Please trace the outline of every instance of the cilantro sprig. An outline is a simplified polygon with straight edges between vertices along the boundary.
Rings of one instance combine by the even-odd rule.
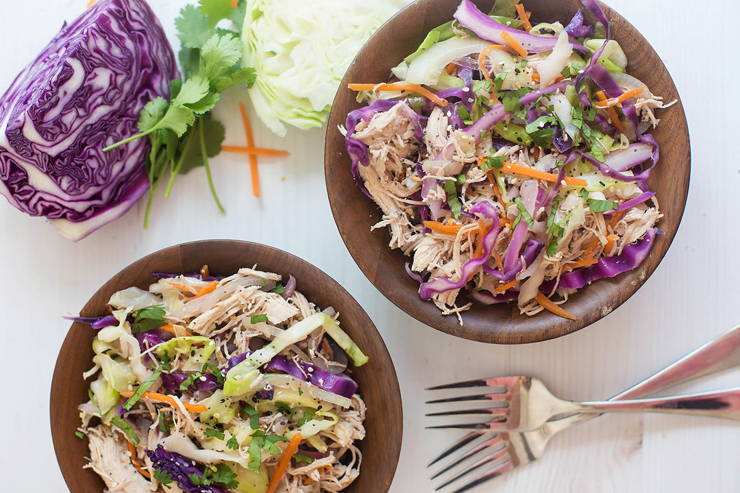
[[[183,78],[172,81],[169,99],[157,97],[148,102],[140,113],[138,125],[139,133],[104,148],[108,151],[143,137],[148,137],[151,146],[147,166],[150,189],[143,226],[148,226],[153,198],[163,180],[167,177],[164,196],[170,195],[176,177],[198,167],[205,167],[209,189],[219,210],[225,212],[213,182],[209,159],[219,154],[226,130],[211,114],[226,89],[238,85],[253,86],[256,76],[255,69],[242,67],[243,48],[240,37],[246,9],[246,0],[239,0],[236,8],[231,8],[231,0],[200,0],[198,5],[185,5],[175,22],[181,46],[178,56]]]

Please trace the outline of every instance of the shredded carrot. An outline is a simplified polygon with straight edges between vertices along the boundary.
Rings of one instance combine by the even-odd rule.
[[[515,287],[519,284],[519,280],[514,280],[506,284],[496,287],[495,290],[498,293],[503,293]]]
[[[447,106],[449,102],[441,98],[431,91],[417,84],[401,83],[379,84],[364,84],[352,83],[348,84],[348,88],[353,91],[402,91],[413,92],[423,96],[432,101],[436,104],[442,106]]]
[[[479,55],[478,60],[479,69],[486,80],[491,81],[491,74],[487,67],[486,63],[489,53],[493,50],[506,50],[508,47],[501,45],[491,44],[482,49]]]
[[[515,5],[519,19],[524,22],[524,28],[529,32],[533,27],[530,21],[530,15],[524,8],[523,4],[519,3]]]
[[[614,230],[614,229],[618,223],[619,223],[626,213],[625,211],[622,212],[614,213],[610,219],[606,222],[607,226]]]
[[[218,281],[212,281],[207,285],[203,287],[198,290],[195,296],[195,298],[201,297],[212,292],[216,289],[218,285]]]
[[[509,173],[525,176],[547,182],[556,183],[558,178],[558,176],[554,174],[545,172],[532,168],[505,161],[502,171]],[[587,182],[582,179],[571,177],[565,177],[564,180],[567,185],[583,187],[587,186]]]
[[[170,323],[167,324],[167,325],[159,327],[159,329],[169,332],[176,335],[176,331],[174,329],[173,325]]]
[[[528,56],[527,50],[522,46],[520,42],[516,40],[513,36],[506,31],[501,31],[501,35],[504,40],[508,46],[523,58]]]
[[[591,257],[587,257],[566,266],[562,270],[562,272],[568,272],[576,269],[590,266],[596,264],[598,261],[598,259]]]
[[[128,450],[130,454],[130,458],[131,462],[134,467],[141,475],[147,479],[150,479],[151,476],[149,472],[143,469],[137,457],[135,447],[131,441],[127,442],[128,446]]]
[[[230,6],[232,7],[230,8],[237,8],[238,6],[238,0],[231,0]]]
[[[143,398],[167,404],[175,408],[179,408],[176,399],[172,396],[154,392],[145,392],[142,397]],[[182,403],[186,410],[196,413],[201,413],[207,411],[207,407],[203,405],[187,403],[188,402],[182,402]],[[133,392],[124,392],[120,395],[125,398],[130,398],[133,394]]]
[[[545,309],[558,316],[568,319],[573,320],[577,318],[553,302],[542,293],[538,292],[536,296],[537,302]]]
[[[172,286],[180,290],[181,291],[189,292],[196,295],[197,291],[193,287],[186,285],[178,283],[168,283]]]
[[[252,190],[253,196],[259,198],[261,195],[257,155],[251,154],[249,156]],[[239,107],[241,116],[248,148],[254,148],[255,146],[254,138],[251,124],[247,112],[246,107],[242,101],[239,101]]]
[[[484,245],[483,240],[488,233],[490,231],[491,227],[483,221],[479,219],[478,223],[478,227],[479,231],[475,250],[472,258],[481,258],[484,253]]]
[[[541,82],[541,77],[539,73],[537,72],[533,72],[532,75],[532,80],[537,83]]]
[[[606,110],[609,116],[611,122],[621,133],[625,133],[625,129],[614,107],[608,106]],[[603,102],[607,101],[606,94],[602,91],[597,91],[596,95],[602,103]]]
[[[223,145],[221,149],[226,152],[230,152],[247,154],[251,155],[271,157],[282,157],[289,156],[290,152],[283,150],[264,148],[245,147],[241,146],[235,146]]]
[[[300,433],[297,433],[290,441],[283,453],[277,465],[274,473],[269,483],[265,493],[275,493],[282,478],[286,473],[292,459],[298,449],[299,445],[303,438]]]
[[[604,251],[607,255],[611,255],[618,239],[619,239],[619,236],[615,234],[610,234],[612,235],[607,236],[607,242],[605,246],[604,247]]]
[[[588,246],[583,252],[583,256],[590,256],[591,253],[596,250],[596,249],[600,244],[600,240],[596,237]]]
[[[603,99],[596,103],[596,106],[600,108],[606,108],[610,106],[618,105],[626,100],[637,96],[643,92],[644,88],[639,88],[626,92],[619,96],[615,98],[607,99]]]
[[[453,235],[457,235],[464,225],[457,223],[444,224],[437,221],[423,221],[424,226],[436,232],[443,234]],[[475,228],[469,232],[471,233],[479,231],[479,228]]]
[[[457,69],[457,64],[453,62],[447,65],[445,70],[446,72],[447,73],[451,75],[455,73]]]

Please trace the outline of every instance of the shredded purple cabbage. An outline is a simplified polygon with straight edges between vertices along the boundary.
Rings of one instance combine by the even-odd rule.
[[[565,31],[574,37],[579,38],[583,38],[588,37],[592,35],[594,30],[593,26],[586,24],[583,12],[580,10],[578,10],[570,22],[565,28]]]
[[[620,255],[611,257],[602,257],[597,263],[590,267],[574,270],[560,276],[559,284],[556,279],[543,283],[540,289],[544,294],[551,294],[555,288],[562,289],[577,290],[599,279],[616,277],[621,274],[635,269],[640,266],[650,253],[658,230],[653,228],[646,232],[642,239],[631,245],[626,246]]]
[[[118,325],[117,319],[112,315],[105,315],[107,316],[95,317],[71,317],[65,316],[64,319],[80,323],[88,324],[94,329],[101,329],[109,326]]]
[[[297,283],[296,279],[293,275],[289,275],[289,278],[285,286],[284,291],[281,296],[285,299],[289,299],[295,294]]]
[[[174,372],[172,373],[164,373],[161,375],[163,387],[171,392],[176,392],[180,391],[180,385],[190,376],[181,372]],[[219,388],[220,386],[216,377],[209,372],[194,380],[193,385],[197,391],[210,391]]]
[[[307,362],[296,363],[296,362],[283,356],[276,356],[266,365],[266,369],[272,371],[278,371],[292,376],[300,380],[308,382],[329,392],[350,398],[357,392],[358,386],[356,382],[346,375],[340,374],[333,374],[317,366]]]
[[[152,462],[154,468],[167,472],[171,477],[185,493],[228,493],[226,488],[215,484],[207,486],[196,486],[190,478],[191,475],[202,476],[203,472],[201,468],[197,466],[195,462],[179,454],[165,450],[160,444],[155,450],[146,450],[146,453]]]
[[[180,274],[160,272],[152,272],[151,276],[156,279],[169,279],[178,277],[182,276],[184,277],[198,279],[198,280],[210,282],[211,281],[219,281],[223,279],[223,277],[208,276],[204,276],[198,273],[184,273]]]

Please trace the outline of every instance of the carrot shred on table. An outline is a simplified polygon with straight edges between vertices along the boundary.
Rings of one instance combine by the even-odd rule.
[[[300,433],[296,433],[290,441],[287,447],[283,452],[265,492],[266,493],[275,493],[283,476],[285,475],[292,459],[298,450],[299,445],[303,438]]]
[[[495,290],[496,293],[503,293],[517,286],[518,286],[519,282],[518,280],[514,280],[510,282],[500,286],[496,287]]]
[[[502,171],[509,173],[525,176],[547,182],[556,183],[558,178],[558,175],[541,171],[536,169],[509,162],[505,162],[503,166]],[[587,182],[583,179],[571,177],[565,177],[564,180],[567,185],[583,187],[587,186]]]
[[[248,147],[238,146],[222,145],[221,149],[225,152],[243,153],[244,154],[269,157],[284,157],[290,155],[289,151],[265,148]]]
[[[519,55],[524,58],[528,56],[528,52],[527,51],[518,40],[517,40],[510,34],[506,31],[501,31],[501,35],[507,45]]]
[[[133,466],[141,475],[147,479],[150,479],[151,477],[150,473],[142,468],[142,466],[138,459],[135,447],[132,442],[128,441],[127,443],[128,447],[128,450],[130,454],[130,459]]]
[[[609,118],[611,122],[617,129],[620,133],[624,133],[625,129],[614,107],[613,106],[609,106],[605,108],[608,114]],[[603,91],[597,91],[596,94],[597,98],[602,102],[607,101],[607,97]],[[598,108],[598,102],[597,105]]]
[[[524,28],[529,32],[533,27],[530,21],[530,13],[526,12],[523,4],[519,3],[515,6],[519,19],[524,22]]]
[[[143,399],[148,399],[167,404],[175,408],[179,408],[176,399],[172,396],[154,392],[145,392],[142,396]],[[203,405],[187,403],[181,401],[185,409],[191,412],[200,413],[207,411],[207,407]],[[133,392],[124,392],[120,395],[125,398],[130,398],[133,394]]]
[[[417,84],[403,83],[373,84],[355,83],[348,84],[348,88],[353,91],[402,91],[413,92],[423,96],[441,106],[447,106],[449,102],[441,98],[431,91]]]
[[[253,196],[259,198],[261,195],[261,189],[259,177],[258,163],[257,156],[251,153],[249,156],[251,181],[252,183],[252,190]],[[239,101],[239,107],[248,147],[254,148],[255,146],[252,128],[247,112],[246,107],[242,101]]]
[[[536,296],[536,301],[545,309],[558,316],[571,320],[576,320],[577,318],[556,304],[548,298],[542,293],[538,292]]]

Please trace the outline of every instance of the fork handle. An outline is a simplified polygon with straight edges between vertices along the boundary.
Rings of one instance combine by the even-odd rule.
[[[706,344],[650,377],[609,400],[638,399],[664,390],[668,388],[708,374],[717,372],[740,365],[740,324],[722,336]]]
[[[586,413],[619,412],[650,412],[684,414],[697,415],[740,420],[740,387],[729,391],[697,394],[675,397],[651,399],[628,400],[582,403],[579,411]]]

